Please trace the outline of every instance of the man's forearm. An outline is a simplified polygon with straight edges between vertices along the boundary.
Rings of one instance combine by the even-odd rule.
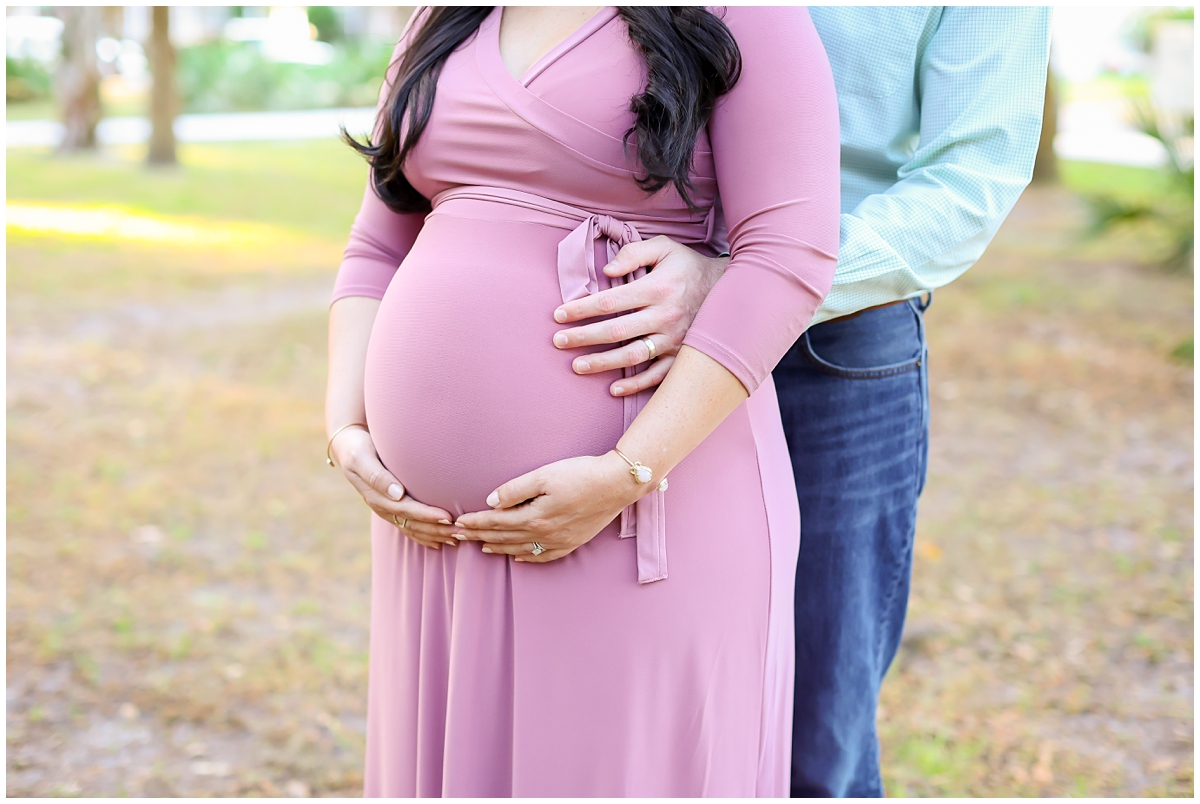
[[[813,325],[876,306],[914,297],[947,285],[965,273],[981,256],[1011,209],[1011,204],[1002,215],[996,215],[988,225],[944,252],[915,267],[909,265],[873,232],[867,230],[861,221],[850,222],[848,235],[847,216],[843,216],[842,249],[838,271],[830,292],[813,318]],[[1013,195],[1014,204],[1019,193],[1018,189]]]
[[[917,74],[920,108],[918,142],[890,185],[870,177],[876,164],[856,165],[853,152],[843,155],[843,171],[863,193],[841,217],[839,263],[832,287],[813,323],[917,295],[946,285],[962,274],[979,258],[1028,183],[1039,141],[1049,43],[1049,10],[1045,8],[973,7],[942,8],[937,28],[922,54]]]

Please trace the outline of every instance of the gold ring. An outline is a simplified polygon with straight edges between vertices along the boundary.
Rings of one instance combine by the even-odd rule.
[[[655,344],[650,336],[646,336],[640,339],[642,342],[646,344],[649,351],[649,360],[654,360],[657,355],[657,350]]]

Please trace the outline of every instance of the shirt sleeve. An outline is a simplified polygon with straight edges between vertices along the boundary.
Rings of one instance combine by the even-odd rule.
[[[335,281],[331,303],[348,296],[362,296],[381,299],[398,267],[410,250],[424,223],[426,213],[398,213],[391,210],[375,194],[369,180],[360,209],[351,228],[349,240]],[[381,90],[377,111],[377,119],[382,110],[390,88],[398,73],[399,62],[410,39],[416,17],[422,12],[418,10],[413,12],[394,52]]]
[[[977,261],[1031,178],[1041,128],[1050,32],[1049,7],[947,6],[918,63],[916,90],[920,106],[919,138],[912,156],[898,171],[898,181],[885,192],[867,196],[854,210],[841,216],[840,263],[832,288],[813,324],[877,305],[912,297],[950,283]]]
[[[838,113],[833,78],[825,52],[806,9],[793,7],[728,7],[723,18],[738,43],[743,62],[741,77],[733,89],[718,102],[708,125],[718,187],[729,234],[731,261],[702,306],[684,341],[724,365],[752,394],[805,329],[831,285],[837,261],[840,186]]]

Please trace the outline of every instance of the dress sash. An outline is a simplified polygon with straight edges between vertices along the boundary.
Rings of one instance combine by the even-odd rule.
[[[519,220],[541,222],[562,228],[574,227],[558,244],[557,271],[563,301],[568,302],[644,276],[648,270],[643,266],[625,277],[609,278],[596,263],[597,245],[602,243],[607,264],[626,244],[643,240],[642,230],[666,235],[679,242],[696,244],[711,242],[715,215],[711,209],[702,223],[674,219],[632,218],[628,221],[604,214],[597,214],[533,194],[504,188],[465,186],[448,189],[432,198],[433,215],[444,208],[444,204],[487,204],[491,209],[481,209],[478,217],[495,218],[495,203],[524,210]],[[664,492],[656,489],[622,511],[618,538],[636,537],[638,583],[649,583],[667,578],[665,505]],[[647,390],[623,397],[623,429],[627,430],[648,401],[653,390]],[[622,370],[627,379],[643,369],[636,366]]]

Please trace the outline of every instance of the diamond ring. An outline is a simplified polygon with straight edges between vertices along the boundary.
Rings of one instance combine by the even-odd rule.
[[[537,556],[546,551],[546,548],[538,542],[533,542],[531,551],[532,555]]]

